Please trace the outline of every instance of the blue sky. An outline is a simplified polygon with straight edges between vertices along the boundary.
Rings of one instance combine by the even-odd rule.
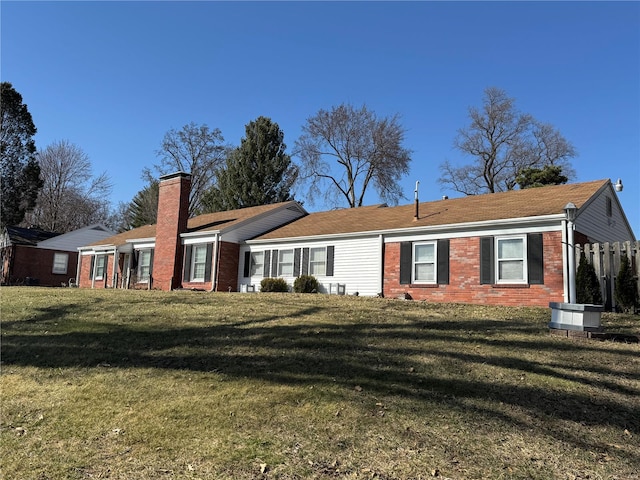
[[[420,182],[420,201],[460,195],[440,188],[438,166],[447,159],[458,165],[471,161],[452,147],[457,130],[468,125],[468,107],[481,105],[485,87],[497,86],[516,99],[517,108],[555,126],[579,151],[573,163],[579,181],[621,177],[625,187],[619,197],[636,236],[640,236],[640,2],[23,2],[1,1],[1,77],[22,94],[37,127],[36,142],[38,149],[65,138],[88,153],[96,174],[106,170],[114,185],[110,203],[127,202],[144,186],[141,170],[159,162],[156,153],[166,131],[193,122],[220,129],[227,144],[239,145],[246,124],[262,115],[280,124],[290,151],[308,117],[342,103],[366,106],[381,116],[397,114],[407,132],[405,146],[413,151],[411,173],[401,182],[411,203],[416,180]],[[378,203],[375,195],[368,196],[368,203]],[[322,205],[307,206],[310,211],[322,209]]]

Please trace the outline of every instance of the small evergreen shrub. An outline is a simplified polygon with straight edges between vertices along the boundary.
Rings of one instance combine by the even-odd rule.
[[[620,270],[615,280],[615,290],[614,290],[616,305],[624,311],[634,311],[639,302],[638,300],[637,281],[634,275],[631,263],[625,253],[621,258]]]
[[[599,282],[593,265],[587,261],[586,256],[582,252],[576,276],[576,303],[581,304],[591,304],[602,305],[603,302]]]
[[[299,293],[317,293],[319,286],[317,279],[313,276],[309,275],[303,275],[296,278],[294,282],[293,288],[294,292]]]
[[[286,282],[283,278],[265,278],[261,280],[260,289],[261,292],[288,292],[289,290],[288,284]]]

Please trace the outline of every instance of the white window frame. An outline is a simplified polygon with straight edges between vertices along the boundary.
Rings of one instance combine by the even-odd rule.
[[[264,250],[259,252],[250,252],[250,277],[262,277],[264,273]],[[260,259],[259,263],[257,260],[258,256]]]
[[[413,243],[412,248],[412,273],[411,282],[414,284],[436,284],[438,276],[437,275],[437,241],[430,241],[428,242],[419,242]],[[433,261],[425,262],[416,260],[416,249],[421,246],[429,246],[429,245],[433,246]],[[416,265],[428,265],[433,264],[433,280],[426,280],[418,279],[416,275]]]
[[[497,284],[526,284],[528,280],[527,261],[527,235],[513,235],[511,236],[501,236],[495,238],[495,278]],[[521,256],[500,258],[500,243],[504,241],[510,241],[513,240],[521,240],[522,244],[522,249]],[[516,279],[505,279],[501,278],[501,263],[505,262],[521,262],[522,268],[522,278]]]
[[[53,256],[53,260],[52,271],[53,274],[67,274],[68,268],[69,253],[55,252]]]
[[[151,275],[151,267],[152,269],[151,260],[151,256],[152,248],[142,249],[138,251],[138,260],[137,277],[138,275],[137,283],[148,283],[150,279]],[[142,260],[143,260],[143,255],[148,253],[149,263],[145,265]],[[143,269],[146,268],[147,272],[146,276],[143,275]]]
[[[191,253],[190,278],[191,282],[205,282],[206,268],[207,244],[196,244],[198,245],[193,245]],[[203,252],[203,257],[201,261],[197,261],[197,252]],[[199,265],[201,269],[201,277],[199,274],[197,277],[196,269]]]
[[[309,250],[309,260],[308,269],[309,275],[318,276],[326,276],[327,256],[327,247],[310,247]],[[313,260],[313,251],[317,252],[321,252],[321,260]]]
[[[294,251],[295,250],[291,249],[278,250],[278,276],[282,277],[286,276],[291,277],[293,276],[294,256]],[[283,257],[285,253],[290,254],[291,262],[284,262]],[[286,267],[286,272],[285,270],[283,267]]]
[[[105,271],[107,266],[107,254],[96,254],[96,260],[94,272],[94,280],[104,280]]]

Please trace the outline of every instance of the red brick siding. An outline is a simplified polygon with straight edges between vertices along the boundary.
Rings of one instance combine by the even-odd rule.
[[[11,246],[12,252],[6,252],[12,256],[8,262],[9,271],[7,281],[12,284],[19,283],[23,283],[27,277],[37,280],[37,284],[43,286],[61,286],[62,283],[67,283],[69,279],[76,277],[77,257],[78,253],[44,249],[31,246],[19,245]],[[54,253],[63,253],[68,255],[67,273],[63,274],[55,274],[52,272],[53,268]]]
[[[105,273],[102,279],[92,282],[90,274],[92,265],[96,255],[87,255],[81,256],[81,260],[79,284],[79,288],[91,288],[93,284],[94,288],[113,288],[114,257],[113,253],[108,255],[106,264]],[[119,285],[121,274],[120,268],[118,271],[118,276],[116,279],[117,284]]]
[[[186,231],[188,216],[189,193],[190,181],[189,177],[177,177],[166,180],[162,180],[160,184],[158,206],[158,219],[156,227],[156,237],[152,276],[154,289],[169,290],[181,286],[182,280],[181,274],[182,268],[183,249],[181,244],[179,235]]]
[[[424,286],[399,284],[400,264],[400,243],[389,243],[385,245],[384,260],[384,279],[383,294],[388,297],[396,297],[409,293],[413,299],[434,302],[445,302],[515,306],[522,305],[547,307],[550,302],[563,302],[563,276],[561,232],[545,232],[543,239],[544,285],[511,286],[481,285],[479,272],[480,244],[479,237],[450,239],[449,284]]]
[[[229,287],[231,287],[231,291],[237,291],[238,283],[239,253],[241,247],[237,244],[223,241],[220,244],[218,279],[218,283],[216,291],[229,291]]]

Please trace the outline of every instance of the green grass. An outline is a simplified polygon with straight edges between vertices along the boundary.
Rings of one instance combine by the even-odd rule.
[[[294,294],[218,294],[182,291],[174,292],[15,288],[1,290],[2,341],[1,472],[2,479],[428,479],[640,479],[640,344],[565,338],[548,335],[549,309],[484,307],[368,298]],[[640,317],[607,313],[602,320],[606,330],[640,335]]]

